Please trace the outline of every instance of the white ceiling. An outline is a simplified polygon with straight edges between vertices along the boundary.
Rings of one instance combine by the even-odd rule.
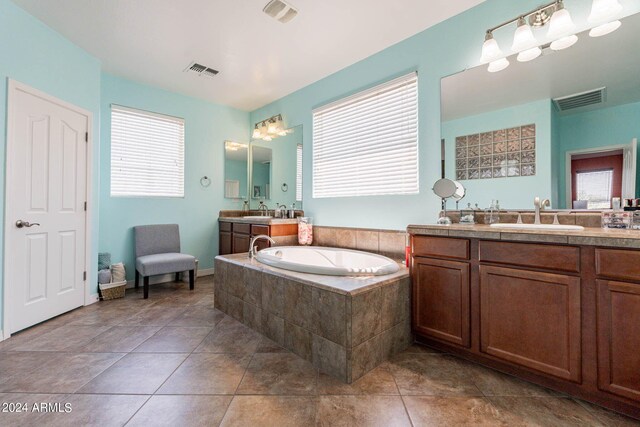
[[[497,110],[538,100],[549,99],[571,95],[603,87],[607,90],[606,101],[601,104],[566,111],[560,114],[569,114],[640,101],[640,87],[638,73],[640,69],[640,52],[638,41],[640,37],[640,13],[622,19],[623,26],[613,33],[602,37],[594,38],[588,36],[588,31],[581,33],[577,44],[568,49],[557,52],[546,49],[542,57],[530,62],[518,63],[514,57],[510,57],[511,65],[505,70],[495,73],[489,73],[486,69],[486,65],[476,67],[443,79],[441,83],[442,107],[442,120],[445,121]]]
[[[484,0],[376,0],[291,0],[292,4],[300,10],[298,16],[288,24],[282,24],[261,12],[268,0],[12,0],[18,5],[101,60],[105,71],[136,81],[247,110],[253,110],[318,80],[482,2]],[[214,80],[182,72],[194,60],[221,72]]]

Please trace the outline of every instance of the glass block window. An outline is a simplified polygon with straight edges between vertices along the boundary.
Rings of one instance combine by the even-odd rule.
[[[455,167],[457,180],[485,179],[524,176],[534,176],[536,172],[536,136],[535,123],[522,126],[457,137],[455,143],[456,149],[455,154],[456,158]]]

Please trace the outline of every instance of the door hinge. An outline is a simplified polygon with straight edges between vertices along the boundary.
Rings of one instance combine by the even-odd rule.
[[[83,281],[86,281],[87,279],[87,273],[85,270],[83,273]]]
[[[84,211],[87,211],[87,203],[85,200],[84,205]]]
[[[88,142],[88,132],[86,132],[85,135],[85,142]]]

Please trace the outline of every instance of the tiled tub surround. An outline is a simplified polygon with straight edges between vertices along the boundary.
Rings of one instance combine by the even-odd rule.
[[[393,355],[405,349],[412,341],[410,326],[410,281],[408,271],[404,266],[398,273],[385,276],[371,277],[335,277],[298,273],[269,267],[249,258],[245,253],[215,257],[215,307],[271,339],[292,352],[309,361],[321,371],[347,383],[352,383]]]
[[[321,226],[314,226],[314,240],[313,245],[320,246],[360,250],[380,254],[399,261],[404,261],[406,240],[408,235],[405,231],[384,230],[352,228]]]

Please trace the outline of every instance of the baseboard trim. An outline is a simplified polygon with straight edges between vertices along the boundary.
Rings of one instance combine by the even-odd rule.
[[[2,330],[0,330],[0,342],[4,341],[4,335]]]
[[[152,276],[149,281],[150,285],[161,283],[174,282],[174,274],[166,274],[164,275]],[[214,274],[214,268],[209,268],[207,269],[199,269],[198,272],[197,277],[209,276]],[[126,289],[130,289],[135,287],[135,280],[128,280],[127,282]],[[142,286],[142,283],[139,285]]]
[[[95,303],[99,301],[100,299],[99,295],[100,294],[97,293],[89,295],[88,299],[86,302],[85,306],[87,306]]]

